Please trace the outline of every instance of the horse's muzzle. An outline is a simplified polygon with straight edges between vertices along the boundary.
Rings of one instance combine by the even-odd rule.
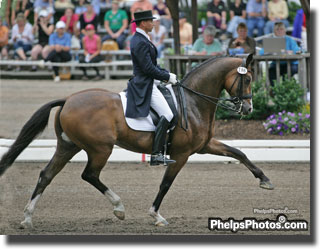
[[[240,112],[238,112],[242,115],[246,115],[250,114],[253,110],[252,106],[249,102],[242,100],[239,105],[240,105],[239,108],[239,109]]]

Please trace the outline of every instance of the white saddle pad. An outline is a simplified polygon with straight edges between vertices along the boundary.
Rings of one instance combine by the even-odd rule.
[[[155,131],[156,126],[154,125],[150,114],[146,117],[136,118],[131,118],[125,117],[127,125],[132,129],[134,130],[143,131]],[[123,108],[124,114],[126,113],[127,99],[125,92],[119,92],[120,95]],[[172,88],[172,85],[170,84],[165,86],[168,88],[171,93],[171,94],[173,97],[174,103],[177,109],[177,102],[176,97]]]

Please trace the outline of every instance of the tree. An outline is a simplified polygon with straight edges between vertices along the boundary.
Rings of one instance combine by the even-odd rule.
[[[175,54],[180,54],[180,45],[179,26],[179,0],[166,0],[166,3],[169,9],[173,22],[173,32],[174,44]]]

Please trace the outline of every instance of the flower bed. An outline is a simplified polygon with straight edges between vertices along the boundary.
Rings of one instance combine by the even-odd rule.
[[[277,114],[273,114],[267,118],[266,122],[263,123],[264,127],[270,135],[271,134],[280,135],[289,134],[304,133],[309,134],[310,132],[310,114],[306,113],[307,114],[299,113],[295,113],[283,111]]]

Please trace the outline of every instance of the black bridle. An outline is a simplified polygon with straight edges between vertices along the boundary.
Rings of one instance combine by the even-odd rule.
[[[188,129],[187,115],[186,108],[186,104],[183,90],[181,89],[185,89],[194,94],[209,102],[214,104],[225,109],[241,114],[242,110],[243,102],[244,99],[251,99],[253,94],[243,95],[243,87],[245,79],[245,77],[248,72],[253,73],[245,68],[246,64],[245,58],[240,66],[246,70],[246,74],[242,73],[237,70],[238,74],[230,88],[228,92],[230,93],[234,86],[237,81],[238,81],[236,96],[232,96],[229,98],[219,98],[206,95],[202,93],[196,91],[184,85],[179,81],[177,82],[179,98],[180,100],[181,109],[185,120],[185,127],[183,127],[181,123],[182,128],[186,130]],[[221,101],[226,102],[232,102],[235,106],[234,108],[224,103],[221,103]]]

